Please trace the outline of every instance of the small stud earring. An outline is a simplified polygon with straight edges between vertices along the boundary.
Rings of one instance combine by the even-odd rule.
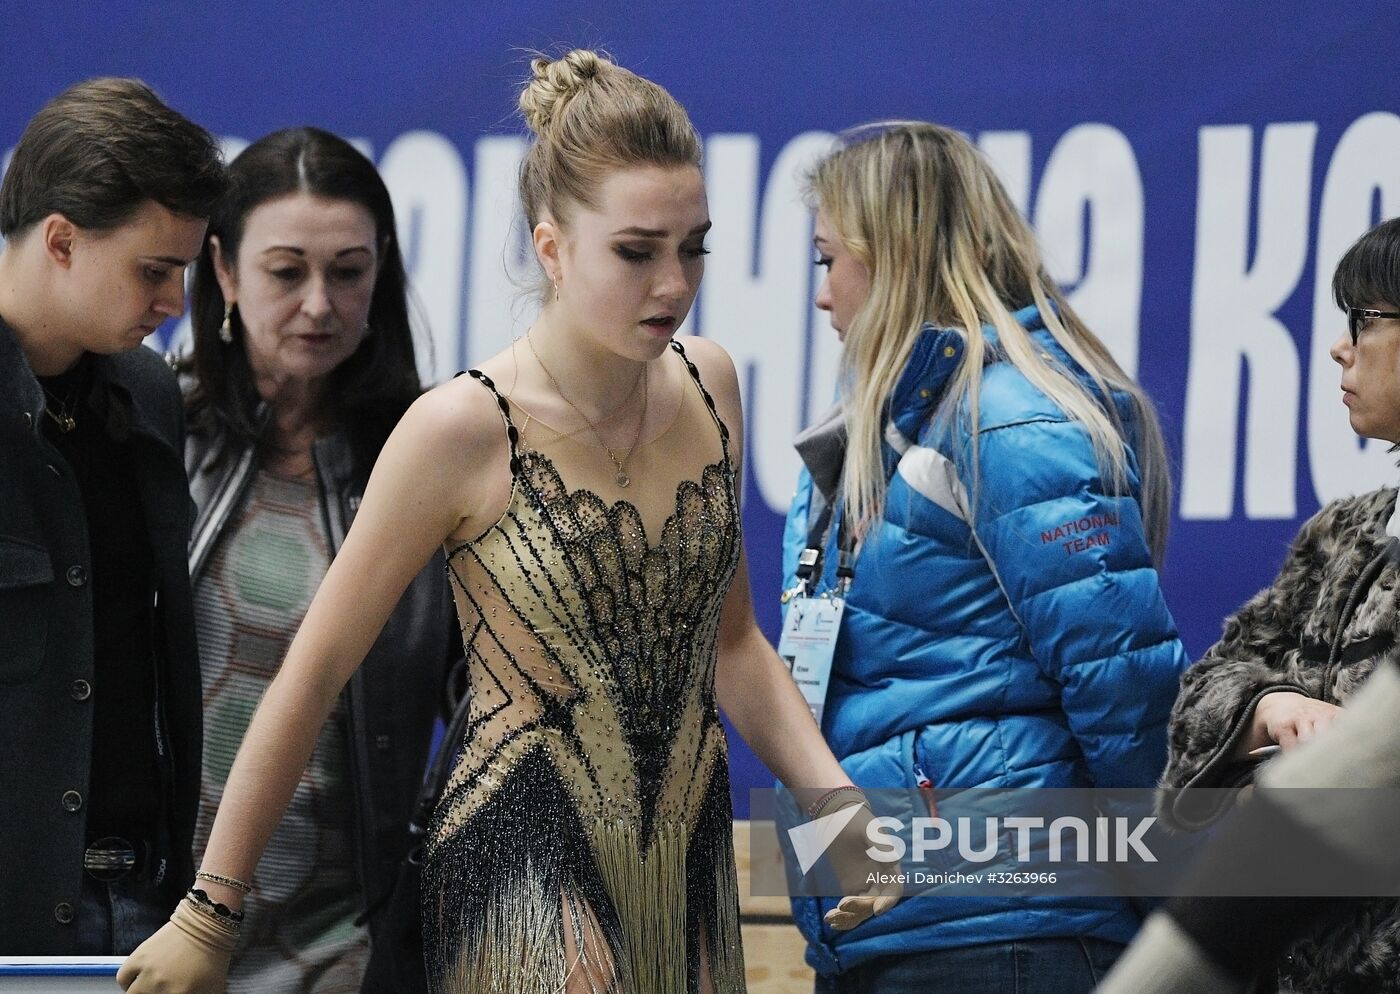
[[[226,304],[225,308],[223,321],[218,332],[220,340],[225,344],[231,344],[233,341],[233,333],[231,323],[231,318],[234,304]]]

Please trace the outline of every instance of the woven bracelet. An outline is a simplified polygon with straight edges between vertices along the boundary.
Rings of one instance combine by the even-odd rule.
[[[827,791],[806,809],[806,813],[809,819],[816,817],[817,813],[823,809],[827,803],[840,794],[846,792],[850,792],[858,795],[861,801],[868,803],[863,791],[855,785],[847,784]]]
[[[249,894],[252,889],[251,885],[243,881],[227,876],[200,870],[195,875],[196,879],[200,879],[229,887],[244,895]]]

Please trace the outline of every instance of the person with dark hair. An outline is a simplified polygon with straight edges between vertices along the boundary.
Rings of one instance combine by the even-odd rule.
[[[1164,821],[1182,829],[1202,829],[1223,813],[1215,802],[1224,792],[1195,789],[1236,786],[1253,778],[1255,750],[1277,744],[1287,754],[1325,732],[1348,707],[1351,697],[1382,663],[1400,661],[1400,606],[1394,593],[1400,580],[1400,519],[1395,486],[1329,502],[1306,523],[1295,538],[1274,584],[1257,594],[1225,623],[1222,639],[1183,675],[1181,692],[1172,713],[1161,811]],[[1347,327],[1329,351],[1341,368],[1342,399],[1356,435],[1400,445],[1400,220],[1385,221],[1360,238],[1340,259],[1331,285],[1335,302],[1347,315]],[[1400,900],[1373,900],[1355,913],[1333,920],[1290,949],[1278,966],[1278,980],[1297,991],[1400,991]],[[1234,934],[1249,946],[1250,916],[1237,904],[1236,929],[1217,930],[1217,946]]]
[[[157,353],[139,346],[159,325],[184,311],[184,270],[196,255],[225,177],[214,137],[170,108],[136,79],[98,79],[73,86],[42,108],[23,131],[0,192],[0,524],[0,823],[0,849],[10,857],[0,878],[0,954],[107,955],[128,953],[166,918],[193,877],[192,848],[202,742],[199,676],[185,549],[191,524],[189,494],[181,458],[184,429],[177,381]]]
[[[192,296],[193,353],[182,365],[189,376],[186,460],[197,511],[190,558],[205,700],[205,772],[194,848],[202,854],[230,767],[252,715],[358,509],[375,458],[400,417],[421,393],[408,314],[406,280],[389,193],[371,162],[344,140],[326,131],[306,127],[279,131],[254,142],[229,165],[230,184],[195,268]],[[407,831],[450,665],[463,654],[440,553],[412,579],[368,655],[331,710],[284,818],[253,877],[229,991],[360,991],[378,916],[364,928],[355,919],[392,887],[398,861],[408,847]],[[374,955],[392,956],[386,942]]]

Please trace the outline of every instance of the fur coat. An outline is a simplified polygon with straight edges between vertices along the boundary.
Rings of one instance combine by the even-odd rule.
[[[1390,540],[1385,527],[1396,505],[1396,489],[1388,488],[1330,503],[1306,523],[1294,541],[1274,584],[1256,595],[1225,623],[1222,639],[1185,673],[1169,726],[1169,760],[1162,782],[1166,788],[1224,787],[1248,780],[1253,771],[1230,761],[1237,743],[1247,732],[1260,698],[1273,691],[1295,691],[1342,706],[1382,660],[1396,656],[1400,614],[1396,593],[1400,562],[1384,553]],[[1393,898],[1367,901],[1352,914],[1295,945],[1279,966],[1280,979],[1300,994],[1360,994],[1364,992],[1400,992],[1400,902]],[[1166,795],[1161,815],[1170,826],[1200,828],[1222,813],[1201,804],[1189,789]],[[1348,617],[1350,595],[1365,588]],[[1335,642],[1340,650],[1335,664],[1328,665]],[[1357,587],[1364,573],[1374,581]]]

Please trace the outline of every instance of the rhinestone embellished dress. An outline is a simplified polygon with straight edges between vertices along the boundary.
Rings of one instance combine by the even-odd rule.
[[[663,495],[637,478],[630,489],[643,506],[566,486],[554,461],[518,430],[510,404],[483,373],[470,373],[496,396],[510,441],[513,488],[508,510],[483,536],[450,550],[449,563],[470,666],[471,712],[454,770],[434,818],[424,858],[425,943],[432,989],[439,994],[555,994],[566,989],[668,994],[699,991],[702,973],[718,994],[744,991],[725,740],[713,692],[720,608],[739,558],[739,521],[727,432],[681,346],[672,345],[694,380],[671,427],[657,441],[682,469],[680,485]],[[662,523],[649,538],[646,520]]]

